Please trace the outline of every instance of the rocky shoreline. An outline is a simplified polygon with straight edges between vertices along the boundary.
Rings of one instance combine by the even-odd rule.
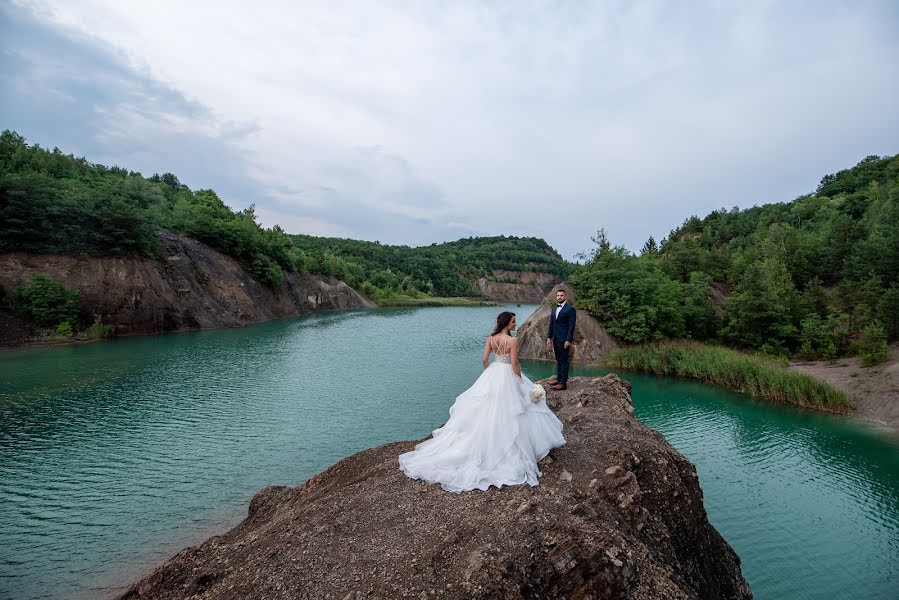
[[[43,255],[18,252],[0,254],[0,296],[12,294],[16,288],[29,282],[33,273],[44,273],[67,288],[79,290],[79,318],[82,324],[94,323],[111,326],[115,336],[145,335],[203,329],[235,327],[321,311],[375,308],[375,303],[360,294],[345,282],[330,276],[315,274],[285,273],[281,289],[273,290],[259,283],[243,269],[239,262],[190,237],[165,230],[159,230],[161,259]],[[548,289],[562,278],[553,274],[497,270],[494,275],[501,283],[484,278],[472,283],[482,295],[472,299],[444,298],[399,300],[388,305],[429,306],[488,305],[500,302],[540,302]],[[68,345],[90,342],[97,339],[61,338],[51,330],[43,330],[0,310],[0,346]]]
[[[45,273],[68,289],[80,289],[78,304],[81,323],[95,323],[112,326],[115,335],[142,335],[190,330],[235,327],[326,310],[374,308],[374,303],[361,295],[344,282],[333,277],[313,274],[286,273],[280,289],[275,291],[261,284],[248,274],[237,261],[196,240],[180,234],[159,230],[163,256],[159,259],[81,257],[11,253],[0,255],[0,291],[9,295],[19,286],[27,283],[34,272]],[[35,335],[8,314],[0,320],[0,345],[29,345],[29,335]]]
[[[565,425],[566,445],[544,460],[542,482],[536,487],[519,486],[455,494],[404,476],[398,468],[397,457],[417,444],[413,441],[391,443],[350,456],[296,488],[267,487],[252,499],[246,519],[230,531],[184,550],[132,586],[121,599],[231,598],[330,598],[338,600],[417,598],[631,598],[635,599],[748,598],[753,597],[741,573],[739,557],[708,522],[695,467],[662,437],[634,417],[629,385],[613,374],[600,378],[571,378],[569,391],[549,393],[548,401]]]

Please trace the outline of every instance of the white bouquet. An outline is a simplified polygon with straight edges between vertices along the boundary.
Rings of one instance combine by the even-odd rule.
[[[539,384],[535,384],[534,388],[530,391],[530,398],[533,403],[538,403],[545,399],[546,395],[545,389]]]

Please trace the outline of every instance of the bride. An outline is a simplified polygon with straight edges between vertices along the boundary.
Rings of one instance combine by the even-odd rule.
[[[471,387],[458,396],[449,411],[450,418],[444,425],[432,432],[432,437],[417,445],[414,450],[399,456],[400,468],[411,478],[439,484],[447,491],[454,492],[527,483],[536,487],[540,474],[537,464],[553,448],[563,445],[562,424],[547,406],[544,395],[535,393],[536,401],[531,400],[536,385],[522,374],[518,358],[518,341],[509,334],[516,328],[515,313],[503,312],[498,315],[495,331],[487,339],[482,358],[485,369]],[[488,363],[491,353],[495,354],[494,362]]]

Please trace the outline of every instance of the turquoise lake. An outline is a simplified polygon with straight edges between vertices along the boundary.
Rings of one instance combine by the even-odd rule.
[[[83,346],[0,351],[0,599],[109,598],[184,547],[231,528],[241,520],[254,493],[267,485],[297,485],[346,455],[390,441],[421,438],[443,422],[455,397],[478,377],[484,339],[501,307],[398,309],[323,314],[235,329],[122,339]],[[839,417],[766,404],[736,393],[688,381],[622,373],[632,383],[636,415],[696,464],[710,520],[740,555],[744,574],[757,599],[895,599],[899,595],[899,440],[895,434]],[[551,374],[552,364],[526,362],[523,369],[534,380]],[[520,322],[536,307],[511,307]],[[605,374],[604,370],[575,368],[573,374]]]

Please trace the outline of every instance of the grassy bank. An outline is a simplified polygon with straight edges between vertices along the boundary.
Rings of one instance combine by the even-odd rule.
[[[379,306],[386,307],[434,307],[457,306],[495,306],[498,304],[493,301],[475,298],[459,297],[417,297],[398,295],[376,300]]]
[[[851,407],[848,395],[829,385],[806,375],[786,370],[786,365],[777,359],[757,354],[749,354],[726,348],[688,341],[665,341],[621,348],[611,353],[604,362],[605,366],[612,368],[691,378],[718,385],[762,399],[843,414],[848,413]]]

